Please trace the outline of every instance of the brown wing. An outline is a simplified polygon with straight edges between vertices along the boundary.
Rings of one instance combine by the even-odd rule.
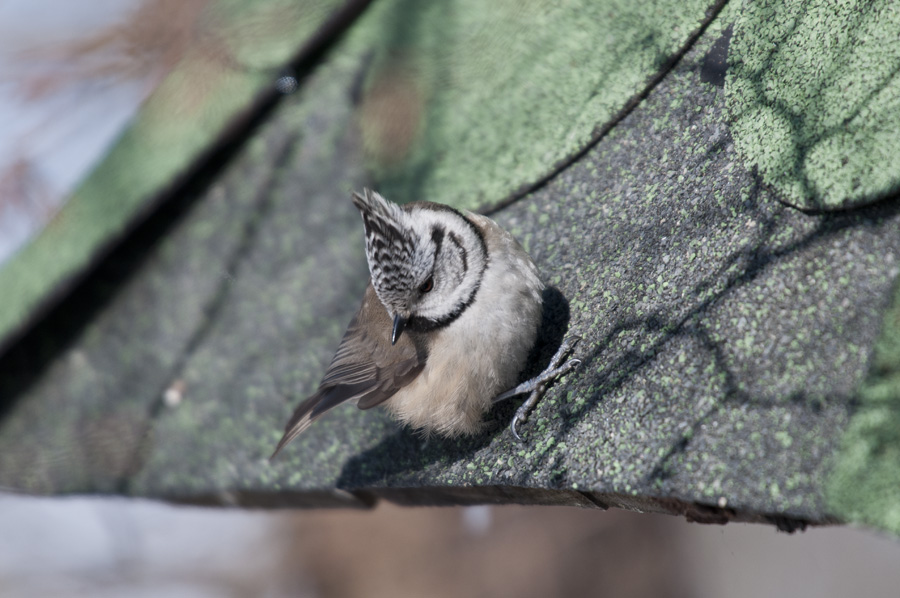
[[[299,405],[285,428],[285,432],[272,457],[307,428],[310,424],[332,408],[347,401],[353,401],[362,409],[371,408],[386,400],[414,379],[424,367],[427,354],[422,343],[416,343],[412,334],[403,334],[394,346],[390,345],[391,320],[387,312],[378,299],[370,282],[366,290],[362,305],[350,324],[317,392]]]

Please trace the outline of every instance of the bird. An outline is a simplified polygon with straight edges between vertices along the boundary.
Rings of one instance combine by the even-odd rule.
[[[542,318],[543,284],[536,264],[512,235],[486,216],[423,200],[399,205],[366,188],[361,194],[354,192],[351,199],[362,216],[370,280],[361,302],[316,392],[297,406],[271,458],[334,406],[354,402],[361,410],[383,405],[394,418],[428,436],[433,433],[448,438],[478,433],[484,428],[483,416],[495,403],[520,394],[532,394],[512,418],[512,433],[521,440],[516,428],[538,401],[549,382],[581,363],[578,359],[563,360],[578,339],[561,343],[545,372],[516,386],[537,337]]]

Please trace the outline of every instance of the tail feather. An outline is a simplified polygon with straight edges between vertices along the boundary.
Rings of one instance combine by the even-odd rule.
[[[324,411],[320,411],[317,415],[313,413],[323,397],[323,393],[320,391],[307,399],[298,406],[285,428],[285,432],[271,456],[268,458],[271,460],[288,444],[309,427]]]
[[[345,402],[354,402],[377,386],[377,382],[370,381],[362,383],[340,385],[323,388],[300,404],[285,427],[285,433],[270,458],[272,459],[288,444],[308,428],[311,424],[333,408]]]

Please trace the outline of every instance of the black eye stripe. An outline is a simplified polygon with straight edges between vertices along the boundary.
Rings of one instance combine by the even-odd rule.
[[[465,302],[459,305],[451,312],[439,318],[428,318],[416,315],[414,315],[407,321],[407,329],[419,332],[425,332],[434,330],[445,327],[455,321],[474,301],[480,287],[480,280],[471,294]]]
[[[435,246],[435,250],[434,252],[435,260],[440,252],[445,234],[444,228],[437,226],[432,228],[431,239]]]
[[[461,256],[464,275],[468,270],[468,266],[467,251],[463,246],[461,240],[455,233],[451,232],[449,236],[450,241],[456,245],[459,250]]]

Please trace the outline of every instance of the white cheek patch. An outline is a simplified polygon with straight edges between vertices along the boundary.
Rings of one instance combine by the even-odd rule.
[[[467,266],[466,261],[460,251],[460,249],[453,244],[448,244],[442,253],[438,269],[443,280],[445,288],[449,291],[451,291],[462,283],[466,274]]]
[[[415,311],[416,315],[433,322],[440,322],[457,316],[473,301],[478,290],[487,261],[484,246],[480,237],[473,227],[458,214],[450,212],[429,212],[431,239],[439,238],[439,247],[434,266],[435,288],[431,293],[422,297]],[[441,234],[433,235],[434,230],[439,230]]]

